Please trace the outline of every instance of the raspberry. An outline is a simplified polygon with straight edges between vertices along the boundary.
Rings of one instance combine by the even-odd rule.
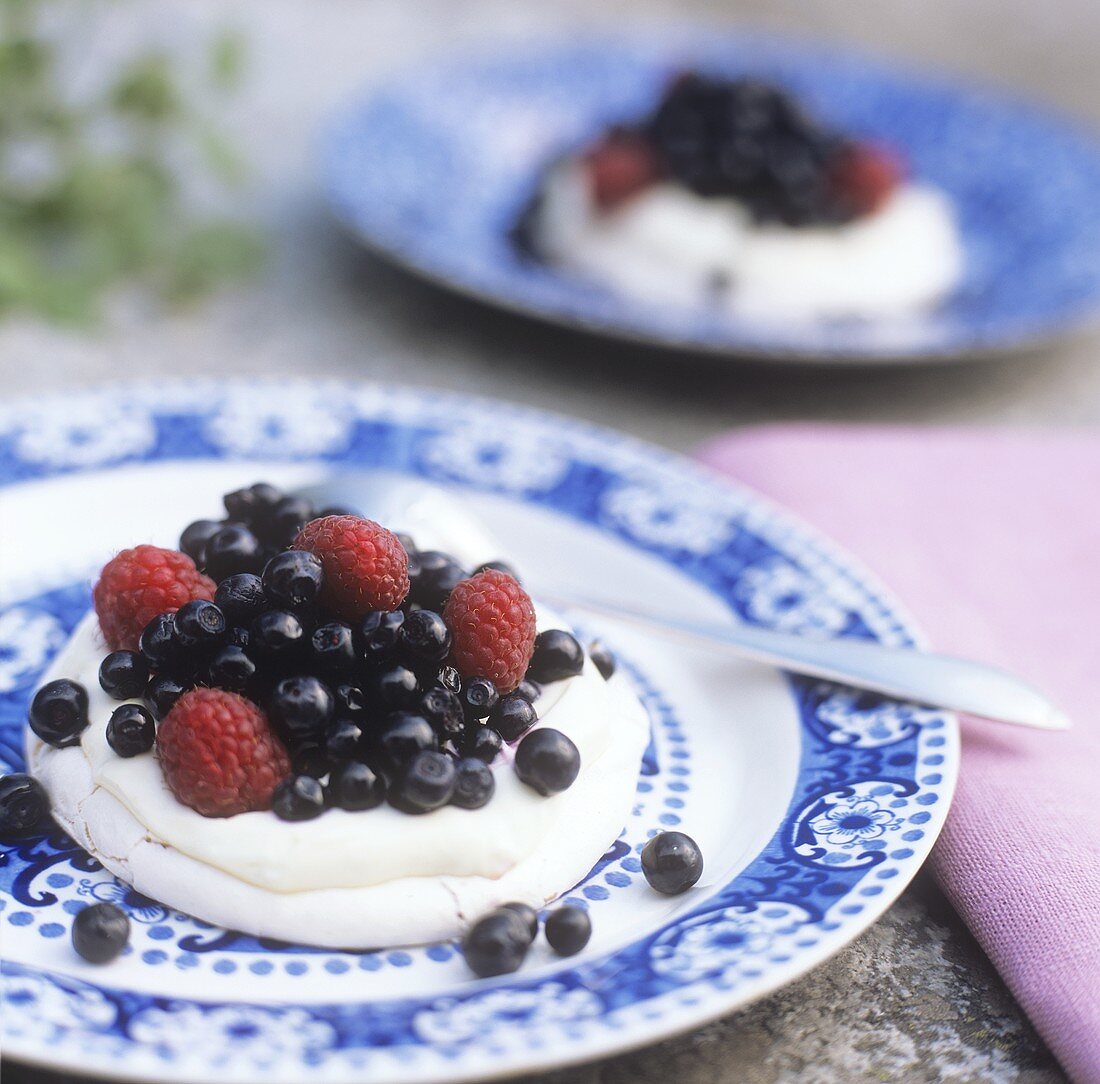
[[[372,521],[352,515],[333,515],[310,521],[299,531],[292,548],[313,552],[322,562],[324,573],[320,602],[332,616],[352,622],[375,610],[392,611],[401,605],[409,591],[408,556],[397,535]]]
[[[175,611],[189,601],[200,599],[210,601],[214,599],[215,583],[197,570],[192,559],[180,552],[149,545],[140,545],[119,553],[104,566],[93,592],[95,609],[108,646],[113,650],[137,650],[140,632],[157,614]]]
[[[288,754],[263,713],[255,704],[236,694],[219,689],[199,687],[180,696],[159,727],[156,740],[157,753],[166,782],[178,800],[206,817],[225,817],[244,812],[271,809],[274,790],[292,771]]]
[[[530,597],[512,576],[495,570],[486,570],[460,582],[452,591],[445,605],[443,617],[453,636],[451,661],[464,677],[481,677],[491,680],[501,694],[511,692],[523,679],[533,653],[536,630],[535,610]]]
[[[612,131],[584,156],[584,161],[593,200],[600,211],[612,211],[660,179],[661,169],[657,155],[647,140],[630,132]]]
[[[831,182],[836,198],[855,216],[870,214],[879,209],[899,185],[904,175],[904,166],[899,157],[891,151],[870,143],[852,143],[842,151],[832,168]]]

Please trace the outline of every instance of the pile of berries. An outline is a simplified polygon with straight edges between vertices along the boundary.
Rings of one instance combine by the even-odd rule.
[[[413,540],[339,508],[316,512],[307,502],[262,483],[225,495],[225,520],[200,520],[184,529],[178,552],[145,545],[121,552],[104,567],[94,592],[97,615],[111,649],[98,671],[101,687],[121,703],[108,721],[107,741],[118,756],[133,757],[155,749],[167,783],[178,799],[208,817],[270,808],[287,821],[313,818],[329,807],[363,811],[385,803],[415,815],[449,805],[477,809],[491,800],[496,783],[490,765],[506,743],[515,743],[513,766],[522,782],[546,796],[568,789],[580,771],[579,752],[569,737],[550,727],[534,728],[541,685],[580,674],[586,652],[571,633],[555,629],[536,635],[534,606],[513,572],[498,561],[468,572],[446,553],[418,550]],[[42,740],[58,747],[76,743],[88,722],[86,690],[64,678],[40,688],[30,708],[30,725]],[[612,655],[593,644],[593,662],[607,678],[615,666]]]
[[[897,156],[875,144],[849,139],[808,117],[790,95],[773,85],[751,78],[725,79],[689,71],[672,82],[651,115],[634,125],[612,127],[583,157],[593,201],[600,210],[612,210],[655,183],[671,179],[702,197],[731,197],[746,206],[757,223],[778,223],[792,227],[840,225],[880,208],[901,181],[904,172]],[[530,227],[522,223],[517,236],[529,239]]]

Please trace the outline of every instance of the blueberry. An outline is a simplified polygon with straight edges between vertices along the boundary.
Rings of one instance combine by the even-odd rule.
[[[484,563],[475,568],[473,574],[475,575],[484,571],[494,570],[505,574],[519,582],[520,578],[518,574],[510,564],[501,560],[493,560]]]
[[[450,593],[457,584],[468,576],[462,568],[451,556],[437,551],[423,551],[417,554],[417,568],[415,576],[410,573],[410,588],[409,599],[420,607],[437,612],[441,612]]]
[[[414,540],[411,535],[401,532],[397,532],[396,536],[408,555],[412,556],[418,554],[418,549]]]
[[[243,525],[231,523],[225,526],[210,538],[206,546],[206,571],[216,582],[235,574],[258,571],[262,565],[263,558],[261,544],[252,531]]]
[[[404,812],[417,814],[430,812],[447,804],[454,793],[457,773],[454,761],[442,752],[425,750],[415,754],[407,763],[395,787],[391,788],[389,796],[392,805]]]
[[[493,682],[486,678],[475,677],[468,679],[464,682],[459,696],[467,719],[476,720],[487,718],[499,699],[499,694]]]
[[[303,498],[287,495],[256,519],[256,529],[265,542],[281,547],[289,546],[305,524],[315,518],[315,512],[312,504]]]
[[[516,688],[513,692],[513,695],[519,696],[533,703],[541,696],[542,690],[538,684],[528,679],[524,679]]]
[[[114,904],[101,902],[84,907],[75,916],[72,927],[72,943],[76,952],[89,963],[106,964],[116,959],[127,945],[130,933],[130,922],[126,914]]]
[[[288,821],[302,821],[315,818],[325,811],[325,798],[323,786],[316,778],[303,774],[297,774],[279,784],[275,789],[272,800],[273,811],[281,819]]]
[[[420,609],[410,614],[405,618],[398,637],[398,644],[405,657],[417,665],[422,663],[441,662],[449,654],[451,646],[451,634],[443,619],[439,614],[427,609]]]
[[[299,618],[291,612],[282,610],[269,610],[256,617],[250,627],[250,651],[259,661],[275,664],[286,664],[303,657],[307,646],[306,634]]]
[[[375,611],[368,614],[362,621],[358,630],[357,644],[360,657],[367,662],[376,661],[389,655],[396,647],[400,630],[406,615],[400,611],[387,612],[383,611]]]
[[[349,761],[336,768],[331,774],[327,788],[329,804],[348,811],[360,811],[377,807],[385,800],[387,788],[385,779],[364,762],[358,761]]]
[[[176,640],[184,649],[202,651],[214,648],[224,641],[227,635],[228,623],[225,615],[215,603],[204,600],[193,600],[183,605],[176,613],[174,624]]]
[[[309,653],[311,668],[319,674],[334,678],[348,676],[354,671],[357,661],[352,630],[350,626],[342,622],[333,621],[316,627],[311,635]]]
[[[317,605],[323,581],[323,567],[320,559],[313,553],[302,550],[287,550],[270,559],[263,570],[262,583],[265,595],[274,606],[292,611],[310,611]]]
[[[580,674],[584,664],[584,651],[578,640],[571,634],[562,630],[546,630],[536,637],[533,655],[526,676],[531,680],[540,684],[558,681]]]
[[[150,680],[144,691],[144,699],[155,719],[162,720],[169,712],[181,695],[190,688],[190,684],[168,675],[155,675]]]
[[[254,574],[245,572],[228,576],[219,583],[216,590],[214,601],[225,614],[228,620],[239,625],[246,625],[268,606],[260,577]]]
[[[682,893],[697,883],[703,873],[703,858],[699,847],[692,838],[681,832],[672,831],[659,833],[648,841],[641,854],[642,869],[647,882],[658,892],[669,895]]]
[[[77,744],[83,731],[88,725],[88,695],[86,689],[76,682],[64,678],[48,682],[39,689],[32,700],[28,715],[30,728],[44,742],[60,749]]]
[[[537,911],[532,907],[522,902],[515,901],[502,904],[501,909],[511,911],[519,916],[526,924],[532,943],[537,936],[539,925],[539,919]]]
[[[316,741],[306,741],[289,747],[289,752],[294,773],[319,779],[329,773],[332,767],[332,763],[324,746]]]
[[[257,668],[252,658],[240,646],[228,645],[221,648],[211,659],[207,673],[208,681],[211,686],[238,693],[244,693],[252,689],[256,680]]]
[[[461,702],[454,693],[440,685],[435,685],[424,693],[420,700],[419,707],[420,713],[424,715],[442,737],[456,737],[462,733],[464,728],[464,716]]]
[[[149,668],[144,658],[138,652],[123,650],[110,653],[102,660],[99,670],[99,682],[101,687],[112,699],[125,700],[141,696],[149,677]]]
[[[171,613],[161,613],[152,618],[139,636],[139,650],[150,668],[155,671],[173,672],[181,668],[183,656],[175,634],[175,615]]]
[[[37,779],[24,773],[13,773],[0,777],[0,838],[12,839],[28,834],[45,821],[49,812],[49,799],[44,789]]]
[[[437,671],[436,680],[439,685],[456,694],[460,693],[462,680],[458,671],[455,667],[448,665],[444,665]]]
[[[332,505],[324,508],[316,512],[316,518],[327,518],[337,516],[353,516],[357,518],[362,518],[361,513],[346,506],[336,505]]]
[[[302,675],[285,678],[276,684],[269,700],[269,714],[274,725],[288,742],[319,741],[332,716],[333,702],[331,691],[323,682],[314,676]]]
[[[393,710],[411,708],[415,705],[419,697],[418,679],[414,672],[402,666],[394,666],[378,672],[370,683],[370,689],[376,701],[383,710]]]
[[[530,701],[514,693],[502,698],[495,706],[489,716],[489,725],[496,729],[506,742],[514,742],[524,735],[537,721],[537,713]]]
[[[456,773],[453,791],[450,801],[454,805],[464,809],[479,809],[490,801],[495,790],[495,775],[485,762],[475,757],[468,757],[459,761],[456,767]]]
[[[522,964],[531,945],[531,939],[528,926],[524,919],[513,910],[503,908],[492,912],[478,920],[467,933],[462,944],[463,954],[467,964],[478,977],[491,977],[515,972]]]
[[[552,728],[543,727],[527,734],[516,748],[514,767],[520,780],[544,796],[549,796],[568,789],[576,779],[580,769],[580,756],[577,747],[566,735]]]
[[[465,739],[462,745],[462,750],[465,756],[477,758],[487,764],[491,764],[503,747],[503,740],[499,732],[489,726],[474,724],[467,728]]]
[[[205,567],[205,560],[206,546],[210,538],[226,524],[220,521],[204,519],[200,519],[192,523],[184,529],[179,540],[179,549],[193,560],[199,568]]]
[[[106,738],[109,746],[119,757],[128,758],[150,751],[153,747],[155,739],[155,724],[152,716],[148,710],[139,705],[130,703],[119,706],[111,715],[106,728]]]
[[[361,720],[365,718],[367,709],[367,699],[361,687],[355,683],[343,682],[332,687],[334,703],[334,716],[338,718],[348,718],[356,720]]]
[[[329,725],[326,731],[324,749],[331,763],[339,763],[352,760],[362,755],[365,743],[363,731],[358,723],[350,719],[337,719]]]
[[[230,646],[237,647],[243,650],[247,650],[250,644],[250,634],[248,628],[239,626],[233,626],[228,629],[225,645]]]
[[[599,640],[594,640],[589,644],[588,651],[589,657],[603,678],[608,681],[615,672],[617,665],[616,656]]]
[[[249,524],[273,508],[283,497],[283,492],[276,487],[262,482],[226,494],[222,500],[230,519],[242,523]]]
[[[592,923],[587,911],[577,906],[563,905],[552,912],[547,918],[545,925],[545,935],[548,942],[557,954],[564,956],[572,956],[584,949],[590,939],[592,931]]]
[[[422,716],[407,712],[395,712],[387,718],[374,741],[384,769],[397,772],[418,753],[437,749],[436,736],[429,722]]]

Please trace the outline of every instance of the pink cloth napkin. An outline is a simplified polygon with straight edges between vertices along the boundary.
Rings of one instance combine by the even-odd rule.
[[[951,815],[932,857],[934,874],[1070,1077],[1079,1082],[1100,1082],[1100,682],[1100,438],[1087,434],[821,426],[780,426],[746,430],[721,437],[701,450],[699,458],[799,512],[852,551],[900,597],[919,621],[936,649],[989,661],[1017,671],[1045,689],[1075,722],[1067,733],[1038,733],[964,719],[962,771]]]

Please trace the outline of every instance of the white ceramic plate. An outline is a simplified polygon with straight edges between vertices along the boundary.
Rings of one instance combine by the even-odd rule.
[[[636,806],[620,840],[568,898],[590,908],[596,933],[583,955],[562,961],[540,946],[516,976],[474,981],[452,944],[364,953],[342,953],[262,942],[195,921],[128,890],[60,833],[18,842],[0,867],[4,1055],[65,1070],[161,1080],[457,1080],[534,1070],[622,1051],[704,1023],[800,976],[862,931],[894,900],[925,858],[946,815],[959,755],[951,717],[672,647],[602,623],[652,716],[653,740],[639,777]],[[21,767],[24,714],[37,679],[89,603],[88,580],[113,549],[146,540],[170,544],[189,519],[216,512],[221,493],[260,478],[292,486],[341,467],[387,468],[454,488],[492,526],[515,563],[557,583],[592,584],[681,613],[906,644],[914,633],[879,587],[804,527],[750,494],[681,459],[616,434],[500,403],[361,385],[214,383],[135,388],[0,407],[0,754],[5,770]],[[637,856],[648,835],[669,826],[695,836],[707,858],[703,882],[685,896],[669,899],[647,889]],[[131,948],[115,965],[97,969],[79,960],[68,943],[71,914],[96,898],[119,902],[134,920]]]

